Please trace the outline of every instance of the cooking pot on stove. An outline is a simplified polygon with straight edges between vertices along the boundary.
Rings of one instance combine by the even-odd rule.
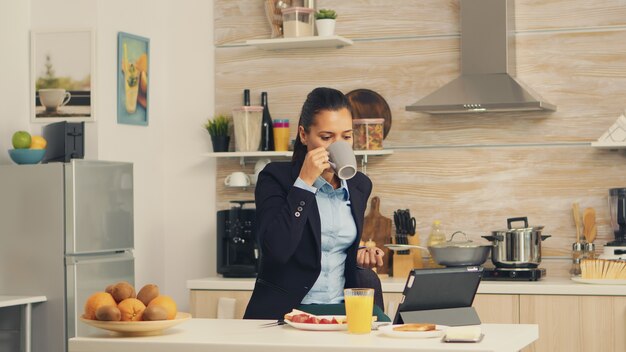
[[[471,241],[463,231],[457,231],[452,234],[450,240],[427,247],[433,258],[439,265],[450,266],[475,266],[482,265],[486,260],[489,253],[492,249],[493,245],[484,245]],[[454,238],[456,234],[461,234],[465,236],[465,241],[460,241],[454,239]]]
[[[528,227],[528,217],[508,218],[507,220],[508,230],[492,231],[492,236],[481,236],[486,239],[492,241],[493,245],[491,256],[491,260],[496,267],[503,268],[533,268],[538,266],[541,261],[541,245],[542,241],[552,236],[549,235],[542,235],[543,226]],[[512,223],[524,221],[524,227],[518,228],[512,226]]]

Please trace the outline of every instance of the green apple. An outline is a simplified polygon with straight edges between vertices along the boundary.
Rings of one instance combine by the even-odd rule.
[[[31,144],[31,136],[28,132],[24,131],[18,131],[13,134],[12,140],[12,144],[15,149],[26,149],[30,148]]]

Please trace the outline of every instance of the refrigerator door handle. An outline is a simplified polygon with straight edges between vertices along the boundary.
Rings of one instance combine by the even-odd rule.
[[[66,255],[65,260],[66,265],[75,265],[86,262],[92,263],[107,262],[127,261],[135,258],[131,251],[127,250],[128,251],[120,251],[112,252],[105,254],[93,254],[71,255]]]

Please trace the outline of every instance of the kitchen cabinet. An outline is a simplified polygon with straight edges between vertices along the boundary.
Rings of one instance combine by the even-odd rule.
[[[540,338],[523,351],[558,351],[579,352],[596,351],[611,352],[626,351],[626,297],[618,296],[586,296],[552,295],[520,295],[520,323],[527,324],[539,324]]]
[[[235,299],[235,318],[240,319],[242,318],[251,295],[252,291],[222,290],[192,290],[190,298],[191,313],[194,318],[217,318],[218,304],[220,298],[231,298]],[[506,323],[508,324],[519,323],[519,295],[477,294],[473,305],[477,311],[483,323]],[[401,298],[402,293],[383,293],[385,304],[385,311],[387,314],[394,315],[398,304]]]
[[[486,294],[477,294],[474,299],[473,306],[476,310],[480,318],[483,323],[501,323],[512,324],[519,323],[519,302],[518,295]],[[391,293],[383,292],[384,301],[386,306],[385,313],[395,315],[396,310],[403,294],[397,292]]]
[[[235,309],[234,316],[237,320],[243,318],[244,313],[252,293],[252,291],[235,291],[213,290],[192,290],[190,297],[190,312],[194,318],[217,318],[219,299],[222,298],[230,298],[235,299]]]
[[[553,278],[549,277],[538,282],[519,282],[489,281],[481,282],[473,305],[483,323],[538,324],[540,333],[539,340],[524,349],[525,352],[562,351],[584,352],[591,351],[616,352],[626,351],[626,300],[626,291],[620,285],[596,285],[578,284],[566,278]],[[255,279],[227,279],[218,277],[188,281],[188,287],[191,291],[190,307],[193,317],[212,318],[217,316],[217,305],[220,297],[235,298],[235,318],[241,318],[250,297]],[[403,279],[385,278],[382,282],[386,313],[393,317],[405,283]]]

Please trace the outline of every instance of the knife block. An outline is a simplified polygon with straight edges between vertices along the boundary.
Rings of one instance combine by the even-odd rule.
[[[410,253],[402,254],[394,253],[393,258],[393,277],[398,278],[407,278],[409,274],[412,270],[414,265],[413,261],[413,257]]]
[[[423,260],[423,251],[420,249],[411,249],[410,251],[413,258],[413,264],[414,268],[420,268],[420,269],[424,267]],[[411,245],[420,245],[419,235],[420,234],[416,232],[414,236],[408,236],[408,243]]]

